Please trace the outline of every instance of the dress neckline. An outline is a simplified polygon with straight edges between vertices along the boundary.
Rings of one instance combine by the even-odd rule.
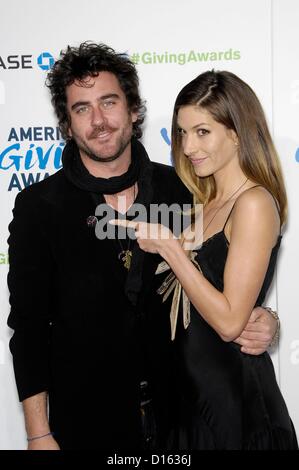
[[[201,250],[205,245],[213,239],[222,234],[223,234],[226,244],[229,245],[230,243],[227,238],[225,234],[224,229],[222,229],[222,230],[215,233],[202,242],[202,244],[197,248],[191,251],[195,251],[197,252]]]

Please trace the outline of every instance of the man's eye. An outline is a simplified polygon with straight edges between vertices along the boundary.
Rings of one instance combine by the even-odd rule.
[[[77,114],[83,114],[87,112],[88,111],[88,107],[87,106],[84,106],[77,108]]]
[[[109,101],[107,101],[103,102],[103,106],[105,109],[109,108],[113,106],[115,102],[111,100]]]

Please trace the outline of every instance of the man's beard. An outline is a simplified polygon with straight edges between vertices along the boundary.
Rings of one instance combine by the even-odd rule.
[[[73,133],[73,137],[79,148],[79,150],[83,151],[86,155],[88,157],[92,160],[97,162],[101,162],[105,163],[114,161],[118,159],[123,153],[127,147],[131,140],[132,136],[132,132],[127,132],[124,128],[122,133],[119,137],[117,143],[118,144],[116,152],[112,155],[105,157],[98,153],[94,153],[87,143],[79,137],[74,134]],[[99,131],[107,130],[106,126],[105,129],[99,128],[94,130],[90,137],[91,139],[95,139]],[[114,131],[114,129],[109,129],[109,131]]]

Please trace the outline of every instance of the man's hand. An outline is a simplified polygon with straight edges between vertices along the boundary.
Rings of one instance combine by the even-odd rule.
[[[234,342],[242,346],[241,351],[248,354],[255,355],[261,354],[267,350],[275,334],[277,327],[277,321],[269,312],[261,307],[256,307],[253,311],[245,328],[239,337]]]

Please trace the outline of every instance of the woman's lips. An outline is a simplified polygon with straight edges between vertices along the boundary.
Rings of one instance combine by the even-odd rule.
[[[208,157],[202,157],[204,158],[200,158],[194,159],[195,158],[190,159],[191,163],[194,165],[199,165],[203,163],[207,158]]]

